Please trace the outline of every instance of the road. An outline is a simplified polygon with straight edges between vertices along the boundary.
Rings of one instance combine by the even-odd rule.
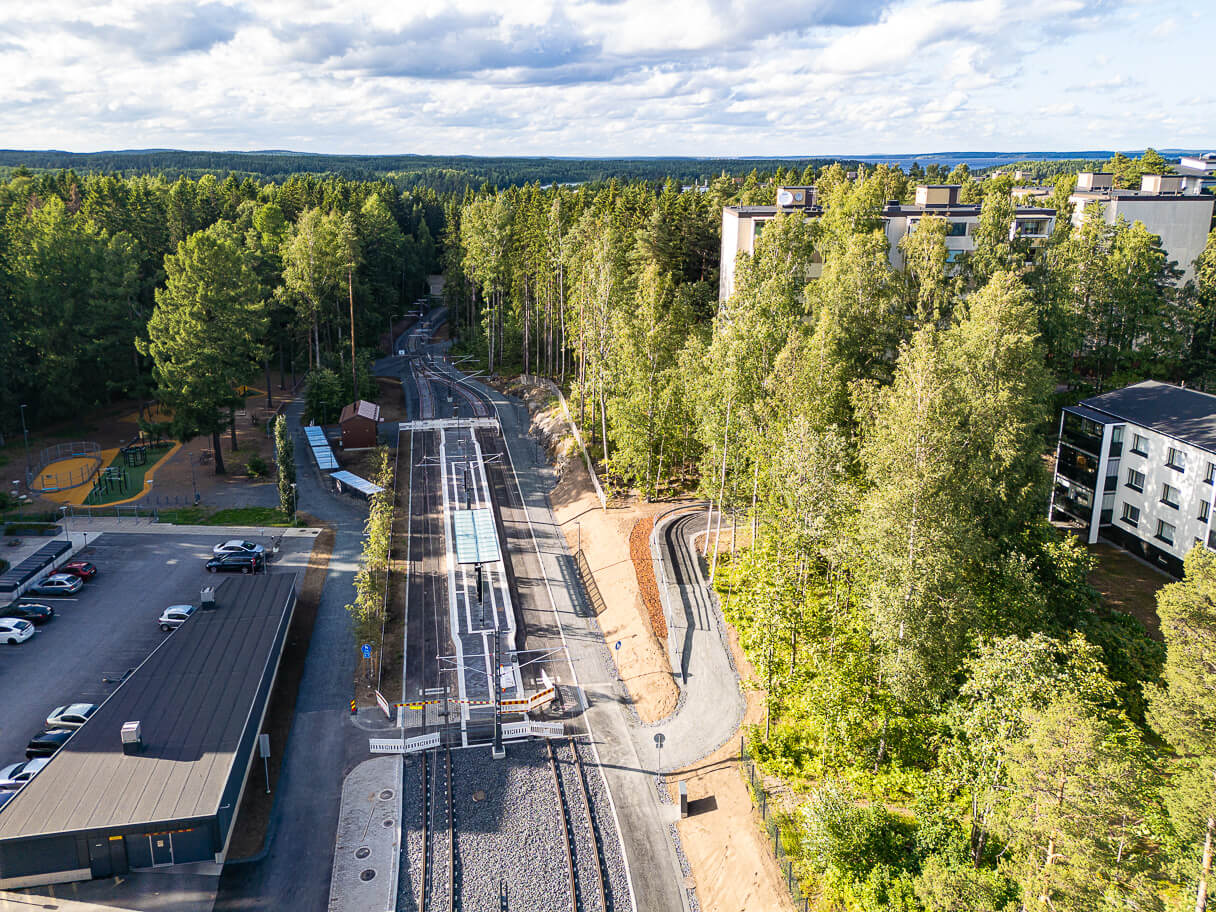
[[[299,509],[334,526],[335,542],[306,661],[272,815],[273,843],[270,852],[260,861],[225,866],[214,909],[229,912],[275,907],[300,912],[326,911],[340,801],[340,785],[347,771],[366,756],[366,735],[350,724],[349,702],[356,659],[345,605],[354,600],[354,576],[360,555],[366,506],[339,498],[323,487],[300,426],[303,403],[297,400],[286,410],[295,442]]]

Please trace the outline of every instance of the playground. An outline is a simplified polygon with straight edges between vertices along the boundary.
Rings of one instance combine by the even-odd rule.
[[[54,462],[44,468],[34,485],[43,487],[42,496],[57,503],[78,506],[90,506],[119,504],[141,499],[147,492],[147,485],[152,479],[156,469],[180,448],[180,444],[162,442],[151,444],[137,443],[118,448],[98,449],[87,456],[74,456]],[[63,484],[74,480],[74,484]]]

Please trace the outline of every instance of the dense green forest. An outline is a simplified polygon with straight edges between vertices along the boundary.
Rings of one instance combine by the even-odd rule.
[[[308,412],[322,419],[369,382],[372,351],[390,321],[420,294],[424,275],[441,269],[459,347],[496,373],[545,374],[564,386],[610,487],[651,497],[697,489],[747,528],[749,546],[715,566],[715,581],[767,697],[768,720],[752,735],[760,761],[800,796],[789,820],[800,875],[822,910],[1192,909],[1216,792],[1216,554],[1192,553],[1186,580],[1161,592],[1162,645],[1129,616],[1108,610],[1087,583],[1090,554],[1044,522],[1049,442],[1059,402],[1150,377],[1215,385],[1216,234],[1183,288],[1156,238],[1136,224],[1068,220],[1069,172],[1054,176],[1055,233],[1037,254],[1012,232],[1012,180],[970,171],[789,163],[716,176],[686,191],[687,176],[565,184],[550,170],[541,179],[403,185],[385,173],[366,180],[345,176],[124,176],[15,168],[0,185],[0,428],[14,430],[22,403],[36,427],[123,397],[158,398],[174,412],[173,435],[218,438],[231,423],[235,388],[269,366],[308,377]],[[963,199],[983,204],[973,252],[947,268],[944,220],[927,217],[902,243],[906,269],[893,270],[879,212],[888,199],[910,200],[917,180],[959,182]],[[737,266],[735,294],[718,301],[721,205],[770,202],[779,183],[816,184],[823,217],[778,216]],[[1148,155],[1111,163],[1123,183],[1161,165]]]
[[[18,170],[0,188],[0,431],[20,428],[19,405],[33,427],[87,415],[91,407],[126,398],[157,399],[175,412],[174,436],[211,435],[220,472],[224,469],[217,436],[230,424],[236,389],[269,366],[294,376],[316,368],[314,387],[331,389],[330,400],[349,401],[352,386],[350,300],[354,299],[354,334],[361,390],[371,383],[369,362],[392,317],[401,315],[425,288],[424,276],[438,267],[444,205],[434,191],[401,192],[388,181],[364,182],[335,177],[292,177],[280,184],[244,179],[83,176],[67,171],[32,174]]]
[[[819,910],[1192,909],[1216,791],[1215,556],[1200,549],[1188,559],[1188,578],[1160,596],[1164,648],[1132,617],[1107,609],[1087,582],[1092,557],[1045,522],[1046,461],[1059,402],[1149,377],[1212,384],[1212,314],[1216,304],[1216,233],[1200,260],[1197,281],[1180,289],[1157,239],[1137,224],[1069,223],[1066,175],[1055,188],[1061,216],[1046,248],[1034,257],[1010,232],[1014,206],[1009,178],[980,181],[961,167],[947,177],[983,206],[975,252],[947,271],[944,222],[928,219],[905,242],[906,271],[892,269],[879,212],[885,200],[909,198],[909,175],[880,166],[852,179],[834,165],[811,174],[826,212],[818,221],[782,215],[767,225],[753,257],[742,257],[732,298],[716,300],[715,228],[723,201],[770,202],[773,184],[805,173],[713,181],[703,194],[637,183],[578,189],[525,187],[471,195],[448,211],[445,251],[449,300],[469,350],[495,372],[546,373],[565,385],[610,484],[652,496],[693,485],[751,530],[750,546],[716,568],[717,583],[768,701],[769,719],[753,735],[757,757],[801,794],[787,846]],[[820,260],[823,275],[808,284],[808,269]]]

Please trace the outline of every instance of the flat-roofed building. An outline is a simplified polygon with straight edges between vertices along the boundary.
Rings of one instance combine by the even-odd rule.
[[[296,573],[271,573],[227,580],[215,589],[213,607],[206,603],[169,635],[30,781],[0,811],[0,888],[8,889],[124,875],[130,870],[196,862],[223,863],[255,754],[255,750],[296,601]]]
[[[946,241],[948,262],[953,262],[959,255],[974,250],[974,232],[979,223],[980,205],[959,202],[960,185],[921,185],[916,187],[914,204],[904,205],[894,200],[887,202],[880,214],[889,244],[889,260],[893,268],[902,269],[904,264],[899,242],[906,235],[915,231],[926,216],[939,216],[946,221],[947,232]],[[720,274],[720,299],[726,299],[734,292],[737,256],[741,253],[753,254],[766,224],[780,213],[799,213],[806,218],[819,218],[823,213],[814,187],[777,187],[777,206],[728,206],[723,208]],[[1018,205],[1010,236],[1029,240],[1033,246],[1038,246],[1050,236],[1055,224],[1055,209]],[[807,280],[818,278],[822,273],[822,262],[816,255],[808,273]]]
[[[1216,547],[1212,524],[1212,502],[1216,487],[1216,396],[1155,381],[1147,381],[1091,398],[1062,410],[1050,511],[1054,520],[1070,520],[1080,525],[1089,544],[1105,537],[1180,577],[1184,555],[1194,546]]]
[[[1076,188],[1069,198],[1074,207],[1072,218],[1074,225],[1080,225],[1091,207],[1100,207],[1104,221],[1112,226],[1120,217],[1130,222],[1140,221],[1149,232],[1158,236],[1167,258],[1175,262],[1182,273],[1178,281],[1181,285],[1194,277],[1194,263],[1203,250],[1212,226],[1213,207],[1216,198],[1204,191],[1201,183],[1179,174],[1160,175],[1148,174],[1142,176],[1140,190],[1113,189],[1113,175],[1103,173],[1083,172],[1078,174]]]

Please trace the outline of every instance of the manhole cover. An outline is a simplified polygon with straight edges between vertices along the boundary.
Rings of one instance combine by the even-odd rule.
[[[383,827],[392,827],[395,822],[392,818],[388,819],[385,819],[382,824]]]
[[[381,791],[379,796],[381,800],[389,800],[393,798],[394,794],[393,790],[389,789],[385,789]]]
[[[376,875],[375,870],[369,868],[361,872],[360,877],[361,880],[366,882],[372,880]]]
[[[370,854],[370,848],[365,846],[357,849],[355,853],[356,858],[361,859],[367,858]]]
[[[486,795],[485,791],[479,789],[474,792],[472,797],[475,802],[480,802],[485,800]]]

